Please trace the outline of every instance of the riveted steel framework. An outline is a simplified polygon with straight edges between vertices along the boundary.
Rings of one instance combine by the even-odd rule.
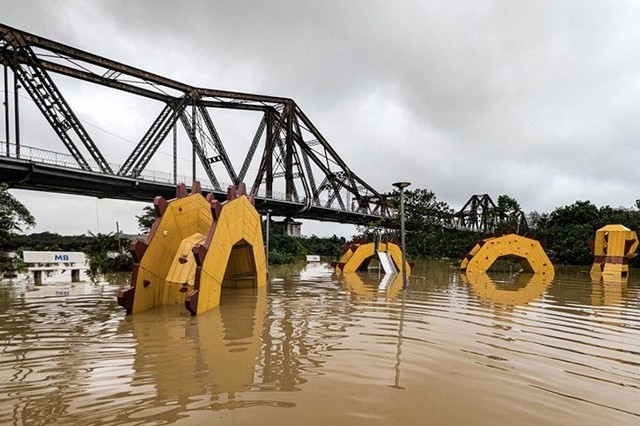
[[[287,201],[298,204],[301,212],[316,207],[383,217],[386,213],[386,202],[383,196],[352,171],[336,152],[308,117],[292,99],[195,87],[41,37],[0,24],[0,63],[13,71],[15,81],[19,81],[82,170],[117,177],[137,178],[141,174],[169,133],[180,123],[184,128],[196,155],[214,189],[221,190],[219,177],[214,172],[212,164],[221,162],[230,182],[237,186],[244,181],[251,166],[259,163],[255,178],[251,185],[251,194],[258,195],[260,191],[269,199],[275,191],[284,192]],[[114,170],[67,102],[52,78],[52,73],[104,86],[160,102],[165,105],[122,165]],[[239,172],[230,161],[211,114],[212,109],[259,111],[262,115]],[[16,124],[15,145],[19,151],[19,129]],[[7,123],[7,156],[10,156],[9,147]]]
[[[501,212],[488,194],[473,194],[461,210],[454,214],[454,222],[456,227],[485,233],[494,232],[496,228],[508,222],[515,224],[518,232],[522,229],[527,229],[527,222],[524,213],[521,211],[512,212],[508,214]]]
[[[473,194],[460,211],[454,214],[455,225],[461,228],[465,228],[473,231],[490,232],[494,230],[496,216],[492,213],[496,210],[496,205],[488,194]]]

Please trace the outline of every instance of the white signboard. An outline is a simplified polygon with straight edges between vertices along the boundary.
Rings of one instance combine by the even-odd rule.
[[[318,255],[307,255],[306,258],[308,263],[315,262],[320,262],[320,256]]]
[[[85,253],[80,252],[50,251],[23,251],[23,261],[26,263],[67,263],[84,264],[86,261]]]

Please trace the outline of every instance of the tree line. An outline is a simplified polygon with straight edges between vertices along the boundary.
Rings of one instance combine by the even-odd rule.
[[[476,242],[489,236],[517,233],[540,241],[551,260],[556,264],[585,265],[593,263],[593,256],[588,242],[593,239],[597,230],[608,224],[621,224],[635,231],[640,230],[640,203],[629,208],[605,206],[598,207],[589,201],[577,201],[572,204],[556,208],[551,213],[541,213],[534,211],[525,215],[516,199],[505,194],[499,196],[494,210],[490,214],[497,216],[496,225],[490,234],[455,227],[454,212],[446,202],[439,201],[433,192],[425,189],[405,190],[406,248],[408,256],[419,258],[443,257],[456,259],[461,258],[471,249]],[[397,191],[387,195],[393,207],[398,208],[399,195]],[[631,266],[640,266],[640,256],[631,259]],[[521,215],[527,218],[523,227],[518,219]],[[393,229],[388,236],[398,237],[398,231]],[[393,220],[396,228],[400,218],[396,216]]]
[[[640,228],[640,206],[626,208],[598,207],[589,201],[577,201],[570,205],[559,207],[548,213],[532,212],[526,215],[527,225],[522,228],[517,220],[524,213],[514,198],[504,194],[498,197],[495,209],[490,213],[496,216],[491,236],[514,232],[539,240],[554,264],[588,265],[594,260],[587,242],[594,237],[596,230],[608,224],[622,224],[633,230]],[[14,270],[20,267],[20,260],[9,253],[25,250],[66,251],[84,251],[90,260],[90,274],[131,270],[132,260],[123,242],[114,234],[64,236],[47,232],[27,235],[23,233],[36,224],[29,210],[10,194],[6,185],[0,184],[0,271]],[[438,200],[434,192],[420,188],[405,191],[406,253],[409,258],[442,258],[461,259],[479,240],[489,237],[487,233],[456,227],[453,209],[445,202]],[[270,227],[269,264],[284,264],[303,260],[306,255],[313,254],[332,259],[338,259],[347,240],[343,237],[295,237],[286,235],[284,227],[273,221]],[[358,228],[354,239],[385,240],[399,240],[399,192],[386,194],[395,216]],[[147,232],[156,216],[152,207],[145,207],[138,219],[141,233]],[[631,261],[632,266],[640,266],[640,256]]]
[[[49,232],[26,234],[22,233],[35,225],[35,219],[25,206],[10,193],[6,184],[0,183],[0,273],[20,270],[25,267],[20,257],[15,255],[27,250],[40,251],[79,251],[85,253],[89,261],[88,274],[92,277],[108,272],[123,271],[130,271],[133,264],[132,259],[128,252],[122,250],[122,242],[117,234],[108,234],[65,236]]]

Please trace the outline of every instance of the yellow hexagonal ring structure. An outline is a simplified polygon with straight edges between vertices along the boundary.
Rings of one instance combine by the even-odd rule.
[[[518,259],[524,271],[539,274],[550,280],[554,278],[554,267],[538,241],[515,234],[511,234],[483,240],[476,245],[463,260],[461,264],[461,269],[471,272],[475,272],[479,271],[486,272],[498,258],[511,256]]]

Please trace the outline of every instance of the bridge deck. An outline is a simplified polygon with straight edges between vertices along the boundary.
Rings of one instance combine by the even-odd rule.
[[[157,182],[146,179],[140,179],[67,168],[67,167],[4,156],[0,156],[0,182],[5,182],[13,188],[98,197],[145,202],[152,202],[159,195],[167,199],[175,198],[175,185],[171,182]],[[379,216],[353,211],[340,210],[313,205],[309,206],[290,201],[260,197],[256,197],[255,207],[264,215],[270,209],[273,216],[289,216],[297,218],[353,224],[364,224],[381,219]],[[226,200],[226,192],[203,188],[204,191],[214,193],[216,199],[222,201]]]

